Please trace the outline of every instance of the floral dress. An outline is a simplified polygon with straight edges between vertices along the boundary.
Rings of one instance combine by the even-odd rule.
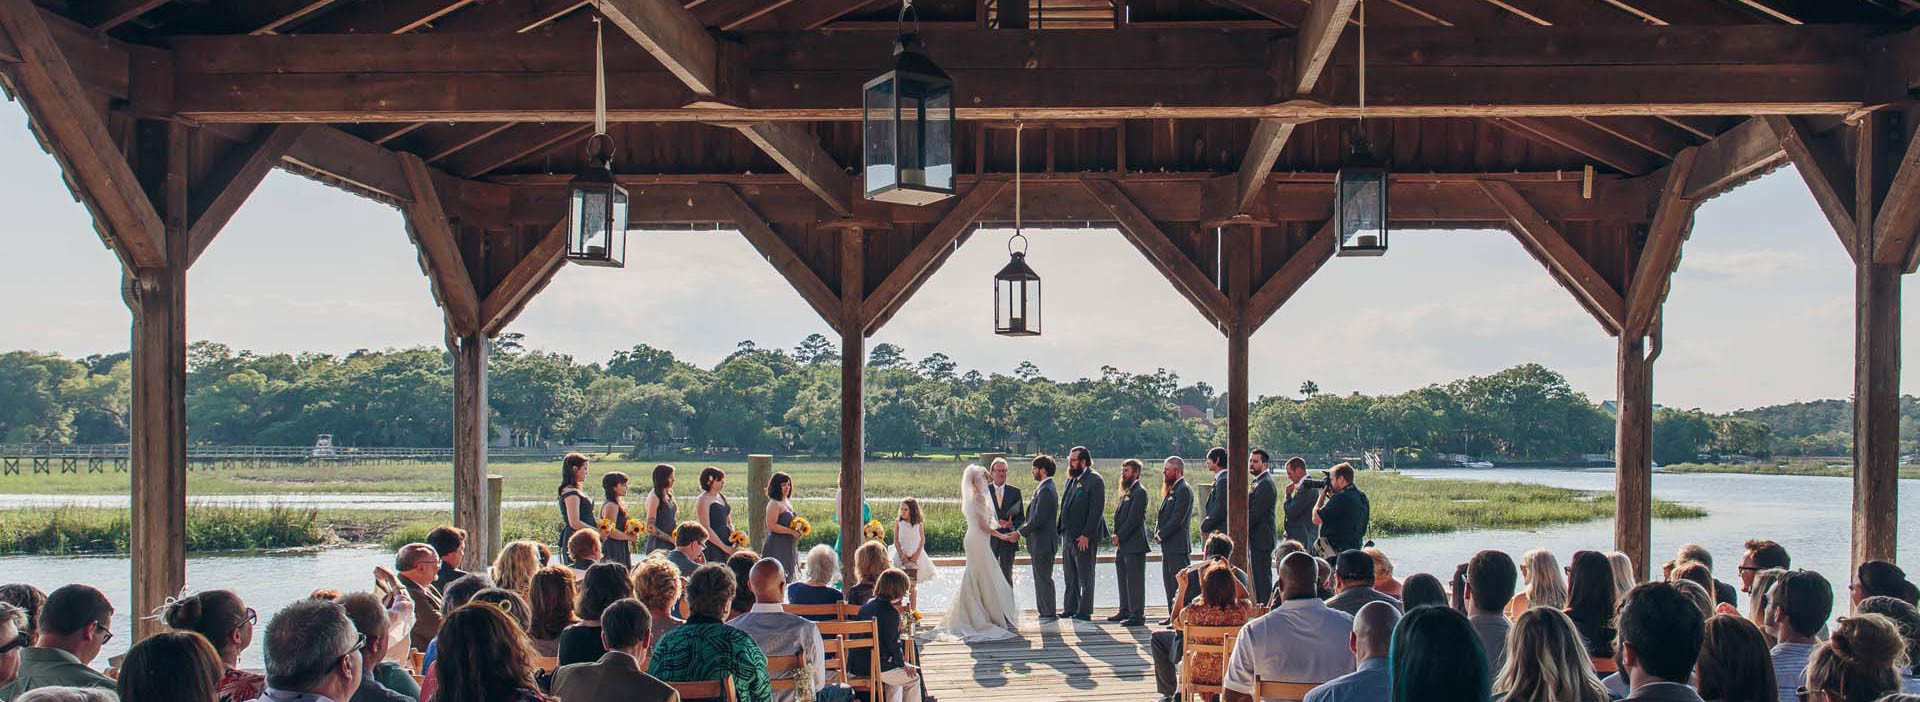
[[[261,696],[265,686],[264,676],[237,669],[228,669],[217,685],[217,702],[249,702]]]
[[[1214,607],[1201,604],[1192,605],[1182,610],[1182,616],[1190,626],[1240,626],[1246,623],[1251,613],[1250,607],[1243,602],[1225,607]],[[1193,681],[1201,685],[1219,685],[1223,678],[1223,662],[1217,653],[1195,653]],[[1222,642],[1219,636],[1193,637],[1191,643],[1218,645]]]

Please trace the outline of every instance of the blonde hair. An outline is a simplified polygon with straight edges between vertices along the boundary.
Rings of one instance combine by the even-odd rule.
[[[1376,579],[1388,580],[1393,578],[1393,564],[1383,551],[1374,547],[1360,549],[1373,560]]]
[[[867,541],[858,548],[855,553],[855,574],[857,578],[857,583],[864,583],[875,582],[883,571],[892,566],[885,546],[880,541]]]
[[[527,540],[517,540],[505,545],[496,559],[491,569],[491,577],[496,587],[513,591],[525,595],[530,589],[533,576],[541,567],[539,556],[539,543]]]
[[[681,596],[682,584],[678,569],[663,557],[649,556],[634,567],[630,576],[634,597],[649,609],[664,610],[672,606]]]
[[[1561,609],[1533,607],[1516,618],[1506,640],[1507,660],[1493,682],[1493,691],[1503,695],[1505,702],[1607,702],[1611,698],[1595,674],[1586,649],[1570,618]]]
[[[1819,644],[1809,656],[1805,677],[1807,689],[1829,692],[1843,702],[1872,702],[1886,693],[1901,692],[1902,678],[1899,671],[1907,666],[1905,643],[1892,619],[1878,614],[1862,614],[1839,619],[1828,641]]]
[[[1526,581],[1524,592],[1529,606],[1563,609],[1567,606],[1568,590],[1564,575],[1553,553],[1546,549],[1536,549],[1526,552],[1522,557],[1520,565]]]
[[[1638,583],[1633,571],[1633,563],[1631,557],[1621,551],[1607,552],[1606,557],[1610,564],[1616,589],[1616,600],[1624,599],[1626,593],[1633,589]]]
[[[1747,610],[1744,614],[1747,619],[1758,627],[1766,637],[1770,646],[1777,642],[1768,630],[1768,622],[1766,610],[1771,588],[1787,572],[1783,569],[1769,567],[1755,574],[1751,582],[1750,597]]]

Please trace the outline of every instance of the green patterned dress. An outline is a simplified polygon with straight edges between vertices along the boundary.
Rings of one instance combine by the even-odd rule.
[[[648,673],[664,682],[693,682],[719,679],[726,675],[732,675],[740,702],[772,702],[765,655],[749,634],[709,616],[695,615],[660,639],[652,650]]]

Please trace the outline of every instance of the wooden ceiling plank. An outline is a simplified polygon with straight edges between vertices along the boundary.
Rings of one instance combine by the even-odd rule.
[[[515,319],[524,307],[540,290],[544,288],[564,265],[569,223],[564,219],[551,228],[535,245],[481,301],[479,319],[481,332],[490,338],[496,336]]]
[[[494,139],[466,150],[450,159],[447,168],[453,173],[470,178],[484,175],[555,148],[582,140],[591,133],[592,124],[556,124],[521,125],[515,129],[513,134]]]
[[[384,145],[393,140],[406,135],[427,126],[427,122],[416,122],[412,123],[386,124],[376,126],[376,131],[368,134],[367,137],[372,143]]]
[[[1296,94],[1307,94],[1317,84],[1359,0],[1313,0],[1296,40],[1294,61],[1295,75],[1293,85]],[[1297,123],[1264,118],[1258,124],[1236,175],[1234,214],[1244,212],[1254,203],[1266,178],[1296,127]]]
[[[97,31],[106,32],[133,20],[146,13],[166,4],[170,0],[96,0],[83,10],[90,10],[79,16],[79,21]]]
[[[1686,187],[1700,151],[1699,147],[1692,147],[1681,152],[1666,169],[1655,212],[1649,226],[1647,238],[1628,284],[1624,335],[1635,338],[1643,337],[1650,331],[1668,294],[1672,275],[1680,259],[1681,249],[1690,233],[1697,201],[1685,197]]]
[[[1613,141],[1611,136],[1604,133],[1596,134],[1589,124],[1562,118],[1512,118],[1495,122],[1512,128],[1515,132],[1580,154],[1617,171],[1631,175],[1641,175],[1655,170],[1658,166],[1656,158],[1643,153],[1634,147]]]
[[[1126,194],[1115,181],[1103,179],[1087,179],[1082,183],[1093,196],[1115,219],[1123,236],[1146,256],[1170,283],[1185,296],[1208,321],[1218,329],[1233,317],[1229,301],[1219,288]]]
[[[1248,301],[1248,323],[1255,331],[1275,314],[1307,281],[1337,253],[1338,223],[1328,220],[1282,264],[1281,268],[1255,291]]]
[[[517,125],[517,123],[509,122],[490,126],[483,125],[468,134],[445,145],[428,154],[422,154],[422,159],[429,163],[436,163],[479,143],[495,136]]]
[[[250,3],[247,9],[251,12],[260,13],[247,15],[250,19],[248,33],[258,36],[279,34],[282,30],[310,18],[320,11],[329,7],[340,0],[278,0],[275,4],[270,5],[263,2]]]
[[[382,0],[378,2],[359,2],[316,17],[310,22],[293,24],[292,29],[298,33],[313,34],[399,34],[408,33],[473,4],[476,0]]]
[[[1300,0],[1227,0],[1233,5],[1285,27],[1298,27],[1305,21]]]
[[[1733,0],[1775,20],[1789,24],[1804,24],[1801,20],[1782,11],[1776,9],[1759,0]]]
[[[465,336],[479,331],[480,299],[462,256],[456,235],[430,169],[418,156],[400,152],[398,162],[413,199],[401,206],[409,231],[419,251],[422,267],[429,279],[435,296],[445,314],[450,335]]]
[[[239,147],[202,182],[190,187],[188,263],[190,268],[259,184],[309,128],[309,125],[267,125],[254,139]]]
[[[714,184],[699,187],[723,211],[744,237],[796,290],[833,329],[840,329],[842,299],[793,249],[788,243],[731,185]]]
[[[1006,188],[1007,182],[1001,179],[981,180],[967,191],[866,298],[863,304],[863,323],[866,333],[870,335],[883,326],[911,296],[944,262],[972,230],[978,217]]]
[[[1527,249],[1546,266],[1557,280],[1580,300],[1609,334],[1619,335],[1623,328],[1625,302],[1621,295],[1560,233],[1512,184],[1501,181],[1479,181],[1479,187],[1507,217],[1510,228]]]
[[[1600,116],[1582,118],[1578,120],[1597,129],[1644,150],[1664,160],[1670,160],[1683,150],[1695,144],[1685,134],[1661,121],[1643,117],[1613,117]]]
[[[1629,0],[1599,0],[1607,5],[1611,6],[1651,24],[1661,26],[1670,25],[1668,21],[1639,7]]]
[[[789,122],[760,122],[736,127],[739,132],[763,151],[810,190],[816,193],[841,215],[851,214],[856,188],[853,177],[840,166],[803,124]]]
[[[810,30],[819,28],[845,15],[878,4],[884,0],[810,0],[806,2],[791,3],[774,12],[766,14],[742,28],[793,30]]]
[[[592,0],[510,0],[476,4],[442,18],[433,25],[435,33],[524,33],[547,25],[589,4]]]
[[[1857,253],[1860,240],[1854,217],[1855,184],[1852,168],[1844,157],[1811,130],[1801,118],[1785,116],[1765,116],[1764,120],[1780,141],[1783,148],[1837,234],[1844,248],[1852,254]]]

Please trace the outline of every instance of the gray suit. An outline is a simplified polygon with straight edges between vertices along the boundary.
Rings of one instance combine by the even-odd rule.
[[[1160,506],[1156,523],[1156,536],[1161,544],[1163,557],[1163,584],[1170,610],[1177,590],[1177,574],[1190,564],[1190,530],[1193,502],[1193,491],[1183,477],[1171,488]]]
[[[1271,555],[1275,547],[1278,533],[1275,523],[1278,504],[1278,490],[1269,472],[1255,477],[1249,500],[1248,549],[1256,602],[1267,602],[1272,589],[1272,570]]]
[[[1314,552],[1316,542],[1319,536],[1319,526],[1312,521],[1313,508],[1319,497],[1321,488],[1299,487],[1291,496],[1286,497],[1283,505],[1285,538],[1298,541],[1306,547],[1310,553]]]
[[[1654,683],[1645,685],[1625,698],[1622,702],[1701,702],[1702,699],[1695,689],[1687,685],[1675,683]]]
[[[1054,563],[1059,544],[1058,519],[1058,494],[1051,476],[1038,486],[1030,505],[1026,522],[1018,531],[1027,542],[1027,549],[1031,558],[1035,582],[1036,608],[1040,616],[1055,616],[1055,594],[1053,578]]]
[[[1090,620],[1094,601],[1094,566],[1100,546],[1106,537],[1105,510],[1106,491],[1103,478],[1090,466],[1077,478],[1071,480],[1062,499],[1059,529],[1061,544],[1066,552],[1064,615]],[[1077,538],[1087,538],[1087,549],[1078,548]]]
[[[1223,469],[1213,473],[1213,484],[1206,502],[1201,529],[1202,534],[1220,533],[1226,531],[1226,515],[1227,471]]]
[[[1123,495],[1113,515],[1113,530],[1116,540],[1116,570],[1120,601],[1119,615],[1131,619],[1144,619],[1144,587],[1145,557],[1149,550],[1145,521],[1147,494],[1138,480],[1132,486],[1123,489]]]
[[[634,656],[615,651],[606,653],[597,662],[572,664],[560,667],[554,674],[551,690],[554,696],[570,702],[679,702],[679,694],[672,687],[640,670]]]
[[[1022,529],[1025,519],[1021,491],[1013,485],[1004,485],[1000,489],[1005,494],[996,498],[993,486],[989,485],[989,492],[995,512],[995,519],[1009,521],[1012,527],[996,529],[1001,534],[1010,533]],[[997,559],[1007,582],[1012,583],[1012,571],[1019,544],[998,539],[992,539],[989,546]]]

